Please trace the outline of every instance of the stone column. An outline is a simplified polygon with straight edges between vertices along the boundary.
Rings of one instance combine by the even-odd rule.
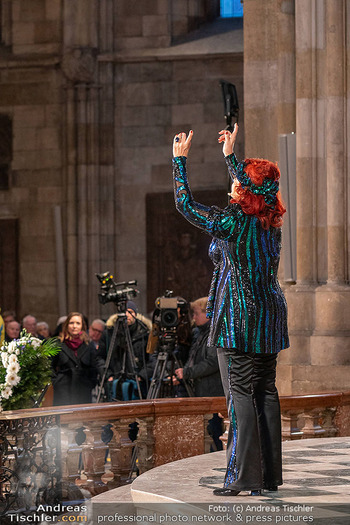
[[[97,295],[98,285],[95,274],[108,270],[114,272],[114,183],[113,74],[113,65],[97,60],[97,48],[103,53],[113,50],[114,10],[113,0],[65,0],[64,5],[64,55],[62,61],[62,69],[67,81],[66,120],[67,190],[67,252],[68,310],[82,310],[90,319],[100,316],[100,308]]]
[[[66,179],[65,183],[66,189],[66,231],[67,239],[66,248],[67,252],[66,256],[67,260],[67,291],[68,311],[74,311],[77,307],[77,296],[78,288],[77,267],[76,263],[77,259],[77,220],[76,197],[77,184],[76,183],[76,137],[75,110],[75,90],[72,84],[65,89],[66,97],[65,139],[66,175]]]
[[[98,87],[87,83],[74,84],[71,79],[66,91],[66,121],[67,197],[67,239],[68,309],[81,311],[88,315],[93,311],[97,310],[97,298],[95,273],[99,271],[99,214],[100,204],[99,199],[100,191],[98,151],[99,146],[97,129],[98,125]],[[66,73],[70,74],[67,68]]]
[[[296,24],[296,105],[297,177],[297,279],[299,284],[310,284],[316,282],[316,267],[315,262],[316,256],[314,215],[315,211],[316,153],[316,124],[315,120],[316,110],[315,98],[316,90],[316,57],[315,53],[316,31],[315,25],[316,15],[316,5],[314,0],[295,0]]]
[[[317,40],[316,13],[316,4],[314,0],[295,0],[295,38],[289,33],[289,42],[295,41],[295,79],[297,176],[297,285],[288,287],[285,291],[289,314],[288,322],[289,328],[291,349],[281,353],[279,360],[277,382],[280,393],[286,395],[292,394],[297,385],[301,382],[300,373],[300,365],[308,366],[310,359],[310,337],[314,328],[314,293],[317,278],[316,235],[316,192],[317,168],[317,128],[316,75],[317,57],[316,44]],[[289,75],[284,82],[291,81]],[[285,107],[280,109],[285,114]]]
[[[99,182],[100,199],[99,222],[99,240],[100,272],[110,271],[114,276],[116,271],[116,201],[115,144],[115,128],[114,124],[115,116],[115,98],[114,78],[116,66],[111,62],[102,58],[105,53],[107,54],[114,49],[116,16],[118,5],[114,0],[100,0],[100,6],[99,47],[101,54],[98,64],[99,102],[99,171],[100,175]],[[112,313],[112,305],[102,307],[103,316],[108,312]],[[121,280],[116,274],[116,281]]]
[[[350,25],[346,16],[348,3],[343,0],[327,0],[324,4],[324,53],[323,66],[325,109],[324,144],[324,154],[326,170],[326,183],[321,185],[323,192],[326,196],[327,240],[326,262],[327,266],[327,284],[323,284],[317,288],[315,296],[315,327],[310,344],[310,353],[312,368],[312,387],[319,390],[339,390],[346,389],[348,384],[350,339],[348,314],[350,307],[350,288],[346,281],[346,266],[348,259],[346,236],[347,219],[346,212],[348,199],[346,179],[349,171],[346,160],[347,145],[346,140],[347,135],[346,128],[348,124],[346,84],[346,53],[347,35]]]
[[[295,118],[296,120],[295,92],[296,88],[295,75],[295,4],[294,0],[289,0],[281,2],[278,16],[277,38],[278,40],[278,54],[277,58],[278,64],[278,115],[278,133],[282,134],[295,132],[296,126]]]
[[[277,139],[278,131],[277,111],[278,93],[278,68],[277,53],[278,45],[277,41],[278,17],[276,10],[276,0],[250,0],[244,2],[244,113],[245,157],[260,157],[274,159],[278,159],[278,143]]]
[[[81,84],[76,87],[76,108],[77,140],[76,144],[77,152],[77,203],[76,201],[78,221],[77,236],[77,266],[78,270],[77,274],[78,286],[78,302],[77,309],[85,312],[88,305],[87,283],[88,279],[87,259],[88,257],[88,232],[87,223],[88,217],[87,194],[87,115],[88,93],[88,86]]]
[[[344,284],[345,278],[345,197],[345,119],[346,106],[345,91],[345,46],[346,42],[344,31],[345,4],[344,0],[327,0],[325,4],[326,70],[326,134],[325,138],[327,166],[327,226],[328,248],[328,283]]]

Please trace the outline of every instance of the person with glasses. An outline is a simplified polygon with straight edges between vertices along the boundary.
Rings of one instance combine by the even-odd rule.
[[[93,320],[89,328],[89,336],[97,351],[98,347],[99,349],[99,344],[100,340],[105,328],[105,323],[103,320],[99,319],[94,319],[96,320]]]

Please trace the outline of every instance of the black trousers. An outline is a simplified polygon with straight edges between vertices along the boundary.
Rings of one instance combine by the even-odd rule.
[[[224,487],[237,490],[255,490],[274,485],[282,485],[281,432],[281,423],[279,397],[275,384],[277,354],[249,354],[240,352],[235,349],[218,348],[218,355],[220,370],[225,393],[230,422],[227,451],[227,468],[225,478]]]

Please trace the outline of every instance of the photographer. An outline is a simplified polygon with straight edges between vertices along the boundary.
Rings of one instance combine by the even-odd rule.
[[[134,399],[138,398],[137,389],[132,387],[132,382],[135,378],[127,349],[127,344],[124,333],[120,332],[117,336],[116,345],[111,357],[106,376],[108,386],[106,388],[108,400],[118,399],[123,400]],[[145,353],[148,338],[149,328],[148,326],[149,322],[146,318],[137,314],[137,305],[132,301],[127,301],[126,306],[126,311],[127,323],[130,335],[133,353],[135,358],[136,372],[143,397],[147,396],[148,380],[151,373],[149,362],[149,356]],[[114,314],[106,321],[106,328],[101,337],[97,354],[98,366],[102,377],[115,324],[118,318],[118,314]],[[123,389],[123,382],[127,383],[131,385],[129,389],[126,384]],[[114,380],[120,380],[117,384]]]
[[[193,334],[193,339],[188,358],[184,368],[179,368],[175,370],[175,374],[178,379],[183,379],[193,382],[195,397],[203,397],[207,396],[211,397],[222,396],[224,395],[219,369],[216,347],[211,347],[207,346],[207,342],[209,334],[210,322],[206,317],[206,313],[207,297],[203,297],[191,303],[192,314],[196,327]]]
[[[194,393],[195,397],[215,397],[224,396],[224,392],[220,374],[216,347],[207,345],[209,335],[210,323],[206,316],[207,297],[202,297],[191,303],[192,314],[196,327],[194,330],[192,343],[189,354],[189,357],[184,367],[175,370],[175,375],[178,380],[183,379],[193,385]],[[222,420],[217,414],[213,414],[213,418],[209,421],[208,430],[212,437],[215,445],[215,450],[222,450],[222,443],[219,437],[223,434],[222,424]],[[179,385],[177,397],[186,396],[186,392],[182,385]]]

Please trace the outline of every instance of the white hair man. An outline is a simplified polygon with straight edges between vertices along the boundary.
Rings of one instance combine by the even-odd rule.
[[[22,327],[30,334],[34,336],[37,336],[37,319],[33,316],[29,314],[24,317],[22,321]]]
[[[96,320],[93,320],[89,328],[89,335],[96,349],[98,349],[100,340],[103,332],[105,328],[105,323],[103,320],[99,319],[94,319]]]

